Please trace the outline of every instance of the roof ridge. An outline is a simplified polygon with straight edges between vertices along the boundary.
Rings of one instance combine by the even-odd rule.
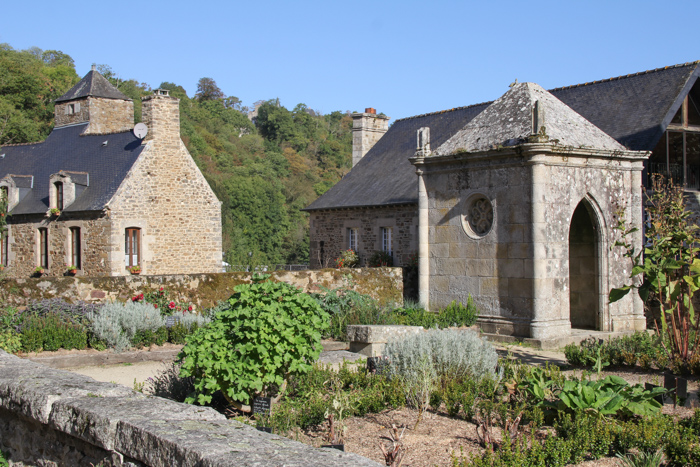
[[[422,114],[406,117],[398,119],[393,122],[396,123],[400,121],[429,116],[439,114],[456,111],[487,104],[490,104],[494,101],[485,102],[464,106],[438,111]]]
[[[0,148],[11,147],[20,146],[24,146],[36,144],[40,144],[45,142],[45,140],[43,140],[41,141],[32,142],[22,143],[6,144],[0,145]]]
[[[625,75],[598,80],[590,82],[582,83],[549,89],[548,91],[551,92],[579,87],[607,82],[615,81],[636,76],[644,75],[666,70],[700,64],[700,59],[695,61],[663,67],[653,69]]]
[[[552,92],[566,89],[577,88],[577,87],[614,81],[635,76],[657,72],[670,69],[700,64],[700,60],[689,62],[644,71],[595,81],[570,85],[546,90],[551,93]],[[420,118],[433,115],[455,111],[492,103],[495,101],[488,101],[466,106],[457,107],[450,109],[411,116],[395,120],[394,123],[415,118]]]

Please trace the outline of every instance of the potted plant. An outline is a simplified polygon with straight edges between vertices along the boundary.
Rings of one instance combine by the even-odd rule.
[[[128,268],[128,269],[132,275],[137,275],[141,273],[141,267],[140,265],[136,265]]]
[[[67,273],[70,275],[76,275],[78,269],[77,266],[73,265],[69,265],[71,266],[68,266]]]
[[[58,208],[52,208],[49,210],[49,214],[52,216],[58,216],[62,213],[61,212]]]
[[[38,277],[39,277],[44,274],[45,271],[43,267],[39,266],[37,266],[34,271],[34,275]]]

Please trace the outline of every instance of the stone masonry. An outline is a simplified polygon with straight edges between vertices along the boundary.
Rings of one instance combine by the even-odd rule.
[[[72,115],[66,112],[67,107],[76,105],[77,101],[62,102],[55,105],[55,127],[71,124],[90,122],[84,134],[108,134],[132,130],[134,123],[133,119],[134,107],[132,100],[109,99],[93,97],[79,100],[80,110]]]
[[[110,221],[112,225],[112,236],[109,263],[112,276],[126,273],[124,262],[124,233],[126,228],[136,227],[141,229],[142,274],[172,274],[214,272],[221,268],[221,210],[219,202],[181,140],[179,130],[179,99],[164,95],[155,94],[143,99],[143,118],[150,131],[145,141],[146,147],[109,204]]]
[[[98,382],[86,376],[51,368],[10,355],[0,349],[0,447],[9,457],[10,464],[53,466],[88,466],[101,465],[105,467],[138,466],[168,467],[173,466],[208,466],[212,467],[278,465],[308,467],[337,465],[378,466],[376,462],[355,454],[313,447],[273,434],[264,433],[251,426],[232,420],[208,407],[193,406],[142,394],[117,384]]]
[[[381,250],[381,227],[392,227],[394,267],[405,266],[409,264],[411,255],[417,251],[416,235],[417,231],[417,214],[415,205],[401,205],[392,207],[380,207],[372,209],[357,209],[314,211],[310,212],[310,237],[315,240],[310,241],[310,268],[335,267],[335,261],[343,250],[348,250],[348,228],[358,228],[358,249],[361,265],[366,265],[367,259],[376,251]]]
[[[352,114],[353,122],[353,166],[355,166],[374,145],[388,130],[388,123],[390,118],[383,115],[377,115],[375,109],[371,108],[367,108],[364,113],[356,113]]]

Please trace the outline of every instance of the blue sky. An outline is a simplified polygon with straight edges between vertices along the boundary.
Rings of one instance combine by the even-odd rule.
[[[78,75],[86,75],[92,63],[107,64],[124,79],[136,79],[155,87],[167,80],[183,86],[192,97],[200,77],[212,77],[226,95],[238,96],[245,106],[259,100],[279,97],[282,104],[291,110],[298,102],[326,113],[336,110],[360,111],[371,106],[395,119],[492,100],[503,94],[514,79],[536,82],[547,89],[592,81],[700,59],[700,41],[693,38],[692,13],[697,10],[697,2],[603,1],[459,1],[247,1],[210,1],[188,2],[169,1],[69,2],[5,2],[0,40],[19,50],[33,47],[61,50],[74,58]]]

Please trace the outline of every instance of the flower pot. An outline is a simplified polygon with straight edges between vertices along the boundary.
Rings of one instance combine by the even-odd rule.
[[[130,271],[132,275],[138,275],[142,272],[140,271]]]
[[[69,270],[68,269],[67,274],[71,276],[75,276],[77,274],[77,270]]]

